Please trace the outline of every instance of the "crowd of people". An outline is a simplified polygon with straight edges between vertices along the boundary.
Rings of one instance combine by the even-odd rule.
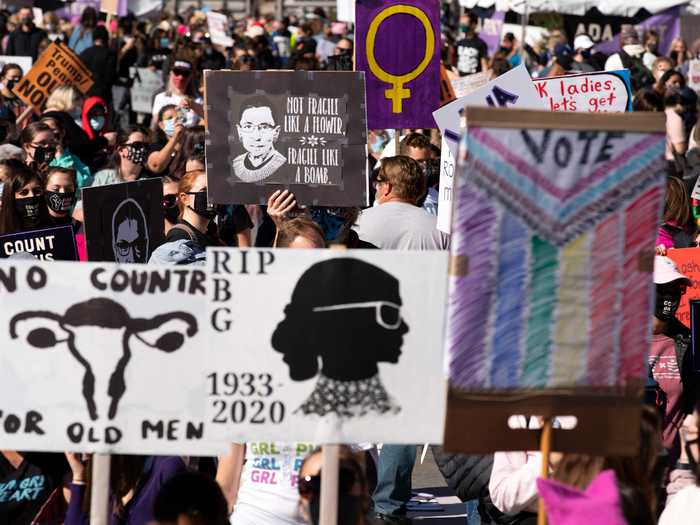
[[[47,11],[39,28],[30,8],[0,11],[0,55],[38,57],[51,42],[61,41],[72,49],[90,71],[95,83],[85,95],[69,85],[56,87],[40,114],[24,104],[12,90],[27,72],[11,61],[0,70],[0,236],[60,225],[72,225],[81,260],[86,260],[82,188],[153,178],[162,180],[165,241],[151,254],[151,264],[204,264],[206,246],[252,246],[319,249],[339,244],[351,249],[448,250],[450,237],[436,228],[440,155],[440,134],[431,129],[369,130],[368,144],[373,206],[366,209],[298,205],[289,190],[272,192],[266,205],[211,206],[207,201],[203,70],[353,70],[353,25],[329,19],[323,8],[278,19],[267,17],[229,18],[230,48],[212,43],[205,13],[193,9],[143,20],[134,16],[109,17],[87,6],[78,20],[63,19]],[[588,34],[566,35],[562,29],[551,30],[547,39],[532,47],[508,32],[492,55],[477,32],[478,17],[463,11],[454,25],[443,19],[441,59],[450,79],[484,72],[493,78],[524,62],[533,77],[627,68],[630,72],[635,111],[653,111],[666,114],[668,183],[666,204],[658,234],[654,275],[656,297],[645,404],[641,419],[639,454],[626,458],[552,453],[550,482],[539,479],[542,457],[534,451],[504,452],[475,457],[432,450],[446,480],[469,506],[468,523],[535,523],[538,497],[544,498],[551,523],[675,524],[694,523],[700,515],[698,428],[700,383],[693,367],[689,330],[674,316],[690,281],[667,256],[669,250],[699,245],[700,201],[690,198],[700,170],[700,136],[697,94],[687,86],[689,60],[699,58],[700,41],[689,47],[678,38],[664,56],[655,30],[639,34],[633,26],[622,26],[619,52],[604,57]],[[112,455],[110,523],[119,524],[273,525],[319,523],[321,455],[313,443],[233,443],[229,454],[218,458]],[[52,454],[2,450],[0,457],[0,524],[88,524],[92,459],[80,454]],[[412,496],[411,478],[417,447],[386,444],[380,447],[343,447],[339,475],[339,524],[408,523],[405,506]],[[165,88],[154,96],[150,113],[135,113],[130,102],[134,66],[161,73]],[[259,480],[253,469],[263,462],[276,464],[277,483]],[[541,422],[531,417],[522,427],[538,428]],[[567,512],[575,500],[582,512]]]

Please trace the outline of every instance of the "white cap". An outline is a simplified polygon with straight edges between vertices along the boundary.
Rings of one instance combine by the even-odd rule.
[[[664,284],[679,280],[685,280],[689,286],[693,283],[687,276],[680,273],[674,261],[668,257],[664,256],[660,256],[656,255],[654,261],[654,284]]]
[[[574,42],[574,50],[582,49],[586,50],[592,48],[595,44],[589,36],[585,34],[582,34],[575,37]]]

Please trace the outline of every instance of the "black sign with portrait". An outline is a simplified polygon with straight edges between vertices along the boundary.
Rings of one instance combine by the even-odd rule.
[[[164,236],[164,224],[162,182],[158,179],[147,179],[132,182],[85,188],[82,190],[88,261],[112,261],[124,263],[146,263],[154,249],[162,243]]]
[[[298,203],[331,206],[361,206],[367,204],[367,141],[364,78],[362,73],[346,72],[274,72],[206,71],[205,75],[208,133],[206,149],[208,194],[210,201],[219,204],[264,204],[276,189],[288,189],[294,193]]]
[[[73,226],[67,225],[53,228],[33,230],[0,236],[0,258],[6,258],[22,252],[30,254],[37,259],[44,260],[79,261],[74,234]]]

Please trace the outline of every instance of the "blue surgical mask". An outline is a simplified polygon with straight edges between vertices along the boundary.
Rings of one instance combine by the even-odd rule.
[[[161,39],[160,37],[160,46],[161,48],[165,48],[169,47],[170,43],[170,39],[166,37],[162,37]]]
[[[168,119],[164,120],[164,131],[167,136],[170,137],[174,134],[175,124],[175,119]]]
[[[89,123],[91,127],[94,131],[101,131],[103,128],[105,124],[105,117],[100,115],[101,116],[90,117],[89,119]]]

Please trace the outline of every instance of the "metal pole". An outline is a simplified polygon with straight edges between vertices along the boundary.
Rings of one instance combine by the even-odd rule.
[[[92,460],[92,476],[91,491],[90,514],[90,521],[91,525],[109,525],[110,491],[110,455],[102,454],[94,454]]]

